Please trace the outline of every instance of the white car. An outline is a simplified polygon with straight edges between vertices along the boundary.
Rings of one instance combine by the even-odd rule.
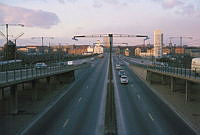
[[[120,78],[121,85],[122,84],[128,84],[128,77],[126,75],[122,75]]]
[[[74,64],[73,61],[68,61],[67,64],[71,66],[72,65]]]
[[[35,66],[35,68],[40,69],[47,68],[47,65],[44,63],[36,63]]]

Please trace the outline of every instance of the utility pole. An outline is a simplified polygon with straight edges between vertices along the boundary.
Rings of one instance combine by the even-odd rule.
[[[9,41],[8,36],[8,24],[6,24],[6,34],[7,44],[8,46],[8,39]]]
[[[43,54],[44,52],[44,39],[54,39],[54,37],[47,37],[41,36],[43,37],[33,37],[30,39],[41,39],[42,52]]]

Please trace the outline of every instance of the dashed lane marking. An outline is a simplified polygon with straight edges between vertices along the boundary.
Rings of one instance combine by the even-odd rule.
[[[137,96],[139,100],[141,98],[139,94]]]
[[[69,119],[66,119],[66,120],[63,125],[63,127],[64,129],[67,125],[69,121]]]
[[[82,99],[82,98],[81,96],[79,99],[79,103]]]
[[[154,121],[154,119],[151,114],[152,113],[148,113],[149,116],[152,121]]]

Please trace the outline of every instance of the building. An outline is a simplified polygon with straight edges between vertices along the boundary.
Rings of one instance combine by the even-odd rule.
[[[17,51],[18,51],[26,53],[31,53],[29,54],[34,53],[47,53],[49,51],[49,47],[47,46],[41,46],[30,45],[26,46],[19,46],[17,47]]]
[[[171,49],[166,47],[164,48],[163,49],[163,55],[167,55],[171,53]]]
[[[94,52],[94,46],[88,46],[87,51],[88,54],[93,54]]]
[[[130,55],[130,51],[129,48],[126,48],[125,50],[125,54],[123,55],[128,56]]]
[[[87,51],[88,54],[102,54],[104,52],[104,48],[100,45],[96,45],[92,46],[88,46]]]
[[[136,48],[135,51],[135,56],[140,56],[141,52],[141,48]]]
[[[87,53],[87,51],[88,45],[73,45],[73,47],[68,50],[68,54],[78,55],[82,55],[86,53]]]
[[[163,32],[162,34],[160,30],[155,30],[154,33],[154,55],[157,59],[158,58],[162,57],[163,51],[162,53],[163,43]]]
[[[175,50],[175,54],[184,54],[185,53],[185,49],[182,47],[176,47]]]
[[[94,54],[102,54],[104,52],[104,48],[102,46],[98,45],[97,44],[94,48]]]
[[[110,37],[104,37],[103,39],[104,47],[106,48],[110,48]]]

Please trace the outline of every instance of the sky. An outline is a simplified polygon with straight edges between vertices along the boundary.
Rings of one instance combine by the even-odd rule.
[[[137,35],[135,34],[150,35],[150,42],[153,43],[153,31],[159,29],[164,33],[164,43],[167,44],[170,36],[192,36],[194,39],[184,39],[184,44],[193,45],[200,45],[200,0],[0,0],[0,25],[5,23],[12,24],[20,23],[25,25],[25,27],[21,27],[9,26],[9,32],[10,38],[14,38],[23,31],[24,35],[19,40],[19,44],[40,44],[40,39],[31,39],[31,37],[55,37],[52,41],[51,39],[52,44],[63,43],[75,44],[82,43],[91,43],[96,41],[98,39],[81,39],[78,43],[70,39],[75,35],[86,35],[110,33]],[[127,42],[131,45],[143,44],[143,39],[124,39],[114,39],[114,42]],[[5,33],[5,27],[0,26],[0,31]],[[174,39],[173,42],[179,44],[178,40]],[[1,43],[5,40],[1,37]],[[46,45],[50,39],[46,39]]]

